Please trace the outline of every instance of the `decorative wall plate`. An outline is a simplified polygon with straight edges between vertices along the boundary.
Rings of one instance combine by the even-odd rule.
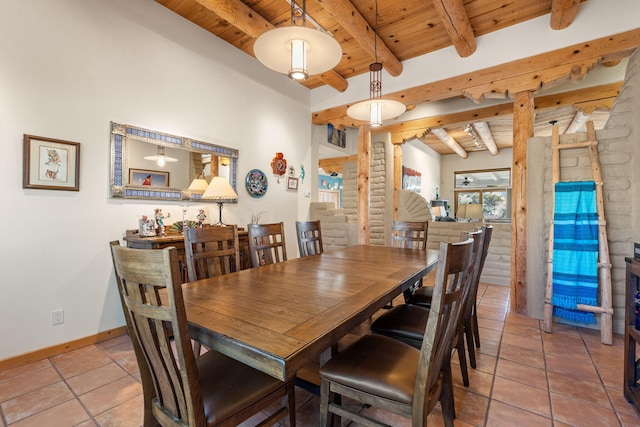
[[[267,191],[268,187],[268,183],[266,175],[260,170],[256,169],[251,169],[253,170],[249,171],[245,179],[246,189],[250,196],[255,198],[259,198],[265,195]]]

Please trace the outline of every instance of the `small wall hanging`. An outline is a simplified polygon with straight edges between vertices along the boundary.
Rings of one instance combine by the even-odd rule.
[[[287,168],[287,161],[284,157],[283,153],[277,152],[275,157],[271,160],[271,165],[273,173],[276,176],[278,184],[280,181],[282,176],[286,174]]]
[[[268,181],[266,175],[260,170],[256,169],[252,169],[247,175],[245,181],[246,189],[250,196],[255,198],[259,198],[265,195],[267,191],[268,187]]]

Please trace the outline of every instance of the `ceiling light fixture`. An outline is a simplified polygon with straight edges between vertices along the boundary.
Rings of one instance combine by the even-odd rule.
[[[342,56],[342,50],[339,43],[329,34],[306,26],[306,0],[302,0],[302,9],[297,7],[294,0],[291,0],[291,26],[274,28],[264,33],[255,40],[254,47],[254,55],[262,64],[271,69],[284,74],[295,80],[305,80],[311,75],[320,74],[333,68],[338,64]]]
[[[157,146],[157,154],[152,156],[145,156],[144,159],[156,162],[157,166],[164,167],[167,162],[176,162],[179,160],[166,155],[164,146]]]
[[[377,61],[377,45],[378,5],[376,0],[375,19],[374,44],[374,50],[375,62],[369,65],[370,77],[370,100],[359,102],[351,106],[347,110],[347,115],[355,120],[368,121],[371,127],[378,127],[382,125],[382,121],[392,118],[397,117],[406,111],[406,106],[400,102],[394,100],[382,99],[382,73],[383,65]]]

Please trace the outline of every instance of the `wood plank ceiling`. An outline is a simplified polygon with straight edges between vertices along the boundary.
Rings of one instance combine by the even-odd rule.
[[[463,148],[460,154],[488,148],[483,141],[479,144],[464,128],[471,123],[485,123],[498,149],[513,146],[512,104],[508,99],[524,89],[536,92],[536,135],[548,133],[548,121],[557,120],[562,130],[566,130],[574,119],[587,117],[595,123],[597,130],[603,126],[620,84],[615,84],[557,95],[544,95],[543,90],[569,80],[579,80],[596,67],[615,65],[640,45],[640,29],[546,54],[507,64],[386,95],[385,97],[403,102],[410,110],[420,103],[459,97],[468,97],[477,103],[477,109],[462,113],[416,120],[378,128],[375,132],[390,132],[396,144],[416,137],[442,155],[456,152],[435,135],[441,127]],[[472,56],[476,49],[476,37],[545,15],[549,15],[549,26],[554,29],[567,28],[579,17],[580,0],[378,0],[377,28],[375,0],[308,0],[306,6],[308,27],[314,25],[331,33],[342,47],[343,57],[334,69],[300,83],[312,90],[326,84],[341,92],[348,87],[348,78],[366,73],[375,56],[373,45],[377,46],[377,58],[392,76],[402,75],[402,62],[453,45],[461,57]],[[155,0],[159,3],[252,56],[254,40],[270,28],[291,25],[291,0]],[[316,125],[330,123],[338,127],[363,125],[345,115],[348,104],[313,113],[312,120]],[[482,101],[490,98],[506,99],[503,105],[489,107],[481,105]],[[474,128],[481,131],[482,125]]]

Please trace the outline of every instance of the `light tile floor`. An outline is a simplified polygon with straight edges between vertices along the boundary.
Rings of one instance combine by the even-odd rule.
[[[640,413],[624,399],[622,389],[623,367],[623,337],[616,334],[613,346],[601,345],[599,331],[555,324],[553,335],[541,332],[541,322],[524,316],[508,313],[509,288],[480,284],[478,312],[482,344],[476,370],[470,370],[470,387],[462,386],[458,365],[454,365],[456,426],[640,426]],[[25,366],[0,372],[0,422],[2,426],[140,426],[142,422],[142,393],[136,361],[128,337],[123,336]],[[296,389],[297,425],[303,427],[318,426],[318,398],[301,389]],[[391,426],[410,426],[408,420],[366,407],[365,412],[384,418]],[[429,417],[429,425],[442,426],[442,418],[437,407]],[[362,325],[354,334],[366,333],[369,325]],[[253,425],[251,419],[243,425]]]

